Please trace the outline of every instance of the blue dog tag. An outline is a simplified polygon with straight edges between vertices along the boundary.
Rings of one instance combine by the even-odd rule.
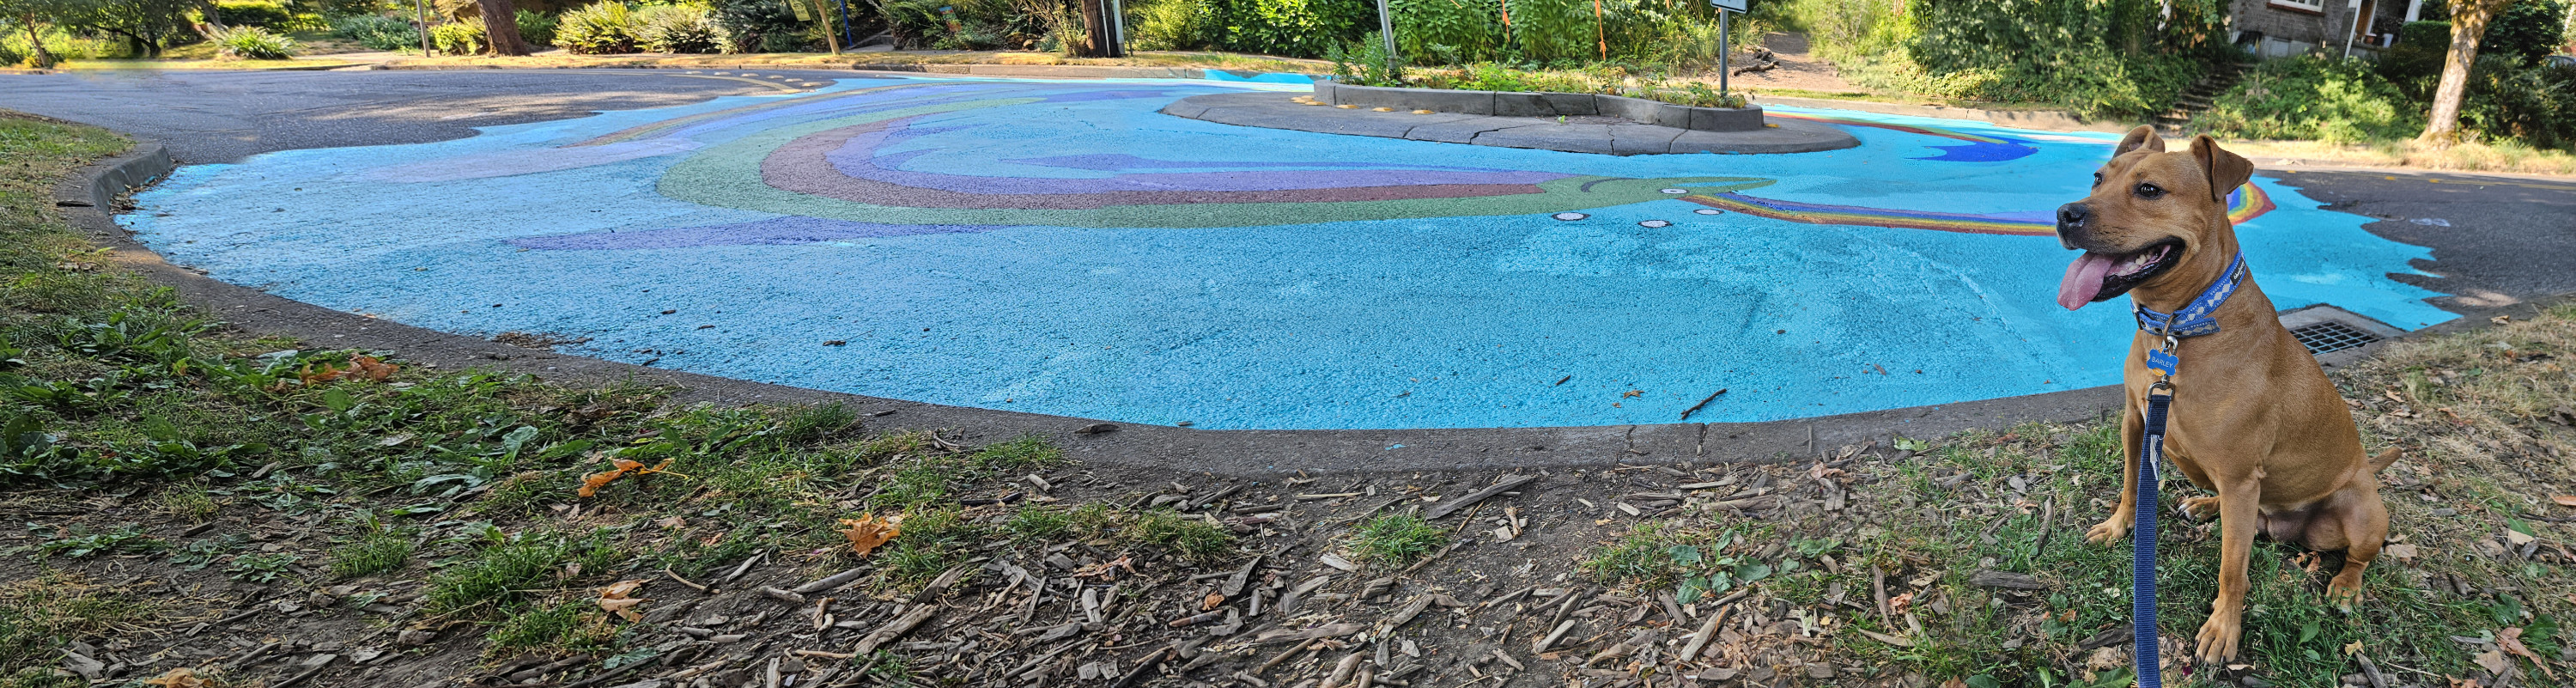
[[[2176,375],[2179,361],[2178,357],[2161,350],[2151,349],[2146,352],[2147,366],[2163,373],[2168,376]]]

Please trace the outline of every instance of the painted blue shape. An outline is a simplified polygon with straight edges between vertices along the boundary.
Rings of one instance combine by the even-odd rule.
[[[1312,85],[1316,79],[1311,75],[1295,73],[1253,73],[1247,76],[1236,74],[1226,70],[1212,69],[1203,69],[1203,77],[1209,81]]]
[[[1715,388],[1731,389],[1692,421],[1759,421],[1993,398],[2118,383],[2136,323],[2117,301],[2068,312],[2053,301],[2070,254],[2049,237],[1806,224],[1724,212],[1672,198],[1581,210],[1575,221],[1539,214],[1177,228],[861,223],[698,205],[660,195],[665,171],[704,147],[848,112],[913,106],[872,92],[689,125],[625,148],[563,146],[678,118],[789,98],[764,95],[485,129],[477,137],[424,144],[283,151],[228,165],[185,166],[119,219],[170,261],[288,298],[453,333],[532,331],[594,338],[571,352],[721,376],[945,404],[1207,428],[1492,427],[1668,423]],[[1922,148],[1958,139],[1855,126],[1860,148],[1806,154],[1606,156],[1236,127],[1158,114],[1172,97],[1274,86],[1175,80],[1099,83],[923,79],[940,103],[1034,97],[1040,101],[930,115],[877,161],[909,174],[968,179],[994,191],[1163,171],[1265,174],[1497,171],[1661,179],[1727,176],[1777,180],[1747,193],[1787,202],[2032,217],[2082,195],[2117,135],[2014,130],[1977,122],[1816,111],[2020,141],[2029,154],[1984,162],[1915,160]],[[2408,330],[2457,317],[2425,303],[2434,293],[2389,278],[2431,252],[2363,231],[2368,218],[2325,210],[2293,189],[2257,178],[2280,209],[2237,227],[2256,282],[2280,308],[2327,302]]]
[[[2037,148],[2007,139],[2004,143],[1974,142],[1964,145],[1938,145],[1929,147],[1944,151],[1941,155],[1913,158],[1917,160],[1960,162],[1999,162],[2023,158],[2038,152]]]

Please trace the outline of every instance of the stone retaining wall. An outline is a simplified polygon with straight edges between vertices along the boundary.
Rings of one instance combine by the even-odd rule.
[[[1546,117],[1588,115],[1614,116],[1641,123],[1701,131],[1755,131],[1765,128],[1761,107],[1729,108],[1694,107],[1615,95],[1536,92],[1532,93],[1354,86],[1319,80],[1314,86],[1315,97],[1325,103],[1496,116]]]

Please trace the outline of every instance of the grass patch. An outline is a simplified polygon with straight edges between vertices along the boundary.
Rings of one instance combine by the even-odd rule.
[[[615,648],[620,631],[596,605],[579,601],[566,601],[553,604],[541,605],[511,615],[487,632],[487,656],[502,657],[525,651],[543,650],[557,652],[599,652]]]
[[[330,551],[330,567],[334,576],[341,578],[356,578],[400,570],[408,564],[414,550],[413,540],[396,533],[381,531],[371,531]]]
[[[425,608],[435,616],[474,612],[483,614],[517,609],[541,591],[558,589],[610,573],[625,556],[599,537],[575,538],[557,535],[529,535],[484,548],[431,580]]]
[[[1437,551],[1449,542],[1448,531],[1411,514],[1386,514],[1367,520],[1349,534],[1348,548],[1365,562],[1375,566],[1393,568],[1409,565]]]
[[[79,574],[48,570],[31,578],[0,584],[0,683],[30,671],[42,677],[62,660],[55,650],[74,641],[89,641],[144,630],[160,611],[149,598],[131,595],[93,584]]]
[[[1203,520],[1166,510],[1157,510],[1136,515],[1124,528],[1122,537],[1131,542],[1152,546],[1178,557],[1196,561],[1212,561],[1232,552],[1235,541],[1233,535],[1221,527]]]

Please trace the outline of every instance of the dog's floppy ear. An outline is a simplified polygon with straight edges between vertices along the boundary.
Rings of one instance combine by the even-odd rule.
[[[2142,125],[2130,131],[2115,148],[2113,156],[2117,157],[2142,148],[2150,152],[2162,152],[2166,150],[2164,141],[2152,126]]]
[[[2246,158],[2219,148],[2217,142],[2206,134],[2194,137],[2190,151],[2206,175],[2213,200],[2224,202],[2230,193],[2250,180],[2255,166]]]

